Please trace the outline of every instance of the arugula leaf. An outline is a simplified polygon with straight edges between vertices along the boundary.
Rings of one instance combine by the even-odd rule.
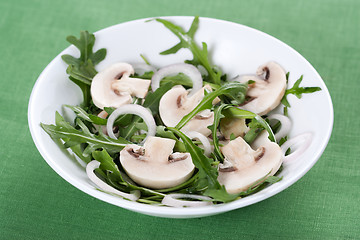
[[[79,49],[80,53],[80,57],[76,58],[70,55],[63,55],[62,58],[64,61],[70,65],[79,66],[85,63],[89,60],[95,65],[102,61],[105,57],[106,53],[106,49],[102,48],[103,49],[100,49],[94,53],[93,49],[95,42],[95,38],[94,34],[90,33],[87,31],[81,31],[80,34],[80,38],[78,39],[74,36],[69,36],[65,39]]]
[[[207,179],[208,184],[209,188],[220,188],[220,184],[217,180],[217,176],[218,174],[216,169],[211,166],[211,164],[213,160],[205,156],[202,149],[194,144],[190,138],[189,138],[183,133],[177,129],[172,127],[167,127],[167,129],[175,134],[179,137],[180,137],[184,144],[186,148],[187,152],[189,152],[192,158],[192,160],[194,164],[199,170],[199,178],[203,178]]]
[[[73,110],[77,117],[78,117],[84,120],[92,123],[98,125],[106,125],[107,121],[107,119],[104,119],[95,115],[87,113],[84,109],[79,106],[64,105],[64,106]]]
[[[219,148],[219,140],[217,136],[217,131],[219,123],[221,118],[226,117],[221,113],[224,108],[228,106],[228,104],[223,104],[214,108],[214,118],[213,125],[212,125],[208,127],[211,131],[212,133],[213,144],[214,148],[214,153],[213,153],[215,157],[219,162],[223,163],[224,159],[224,157]]]
[[[153,92],[148,92],[148,93],[145,98],[143,106],[150,109],[153,115],[158,114],[159,110],[159,103],[162,96],[174,86],[174,84],[170,82],[163,85],[157,89]]]
[[[287,99],[288,94],[292,94],[295,95],[299,100],[302,96],[302,94],[307,93],[312,93],[318,91],[322,90],[321,89],[320,87],[299,87],[299,86],[303,79],[303,75],[301,75],[301,76],[294,84],[292,88],[286,90],[281,102],[285,107],[291,107]],[[288,78],[288,75],[287,76]]]
[[[217,97],[221,95],[224,95],[231,99],[234,104],[239,104],[243,102],[245,97],[246,89],[247,91],[247,86],[241,83],[234,81],[235,82],[230,82],[223,85],[219,88],[212,92],[206,94],[202,100],[189,114],[185,115],[175,127],[175,128],[180,129],[198,113],[203,110],[212,108],[212,101]]]
[[[183,48],[187,48],[191,51],[193,55],[193,59],[188,62],[196,66],[201,65],[205,68],[209,75],[211,82],[220,85],[221,79],[221,71],[215,71],[209,60],[207,46],[205,42],[202,42],[202,48],[199,47],[195,41],[194,38],[195,33],[198,28],[199,22],[199,18],[200,17],[196,16],[193,21],[189,30],[186,32],[180,27],[166,20],[162,19],[157,19],[155,20],[161,23],[179,38],[180,42],[171,48],[160,53],[160,54],[164,55],[173,54],[177,52]]]
[[[206,195],[212,197],[214,202],[215,201],[223,202],[225,203],[230,202],[238,198],[239,198],[239,194],[229,194],[226,190],[224,186],[223,185],[218,189],[206,189],[206,192],[205,190],[204,195]]]
[[[248,144],[251,144],[264,128],[262,124],[258,122],[254,117],[247,126],[251,129],[245,134],[244,139]]]
[[[124,182],[124,181],[119,170],[117,166],[114,162],[113,159],[108,153],[105,149],[101,149],[103,150],[97,150],[93,152],[92,153],[93,158],[99,162],[100,162],[100,164],[99,168],[109,175],[109,174],[113,175],[112,178],[113,180],[117,181]]]
[[[126,145],[132,143],[122,138],[116,139],[112,139],[105,135],[100,132],[100,135],[91,134],[89,130],[84,129],[84,124],[82,130],[78,130],[73,127],[67,122],[64,119],[57,111],[56,113],[56,125],[49,125],[41,123],[41,127],[49,134],[51,138],[56,139],[61,139],[65,142],[64,145],[66,147],[71,147],[80,144],[86,143],[88,144],[86,152],[91,152],[94,150],[103,148],[107,150],[110,154],[118,152],[122,150]],[[77,123],[82,123],[81,120],[77,119]]]
[[[261,126],[268,132],[269,136],[270,137],[268,137],[271,141],[276,142],[275,136],[271,128],[267,122],[260,116],[252,112],[246,110],[240,109],[236,107],[230,106],[228,106],[228,107],[224,109],[223,113],[225,116],[226,117],[236,118],[255,119],[260,126]]]
[[[93,48],[95,41],[95,36],[87,31],[81,31],[79,40],[73,36],[68,36],[67,41],[72,44],[79,49],[81,57],[77,58],[67,54],[62,55],[63,61],[69,65],[66,71],[69,75],[69,79],[79,86],[83,93],[84,102],[81,104],[86,107],[90,105],[91,100],[90,87],[92,79],[97,73],[94,66],[104,59],[106,55],[106,49],[102,48],[95,52],[93,52]]]

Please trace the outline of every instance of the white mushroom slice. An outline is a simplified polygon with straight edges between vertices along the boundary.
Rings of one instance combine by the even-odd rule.
[[[249,130],[248,126],[246,124],[245,119],[239,118],[222,118],[220,122],[220,130],[225,139],[230,139],[231,134],[234,134],[235,137],[243,137]]]
[[[173,153],[173,148],[175,144],[175,140],[165,138],[153,137],[148,137],[143,147],[134,144],[128,145],[120,152],[120,161],[125,171],[133,181],[143,186],[155,189],[160,189],[174,187],[184,182],[191,177],[194,170],[194,166],[191,157],[189,153]]]
[[[274,62],[271,62],[259,67],[256,74],[260,77],[254,76],[243,76],[236,80],[242,83],[245,83],[252,79],[255,83],[250,84],[247,94],[248,99],[240,108],[253,112],[259,115],[263,115],[269,112],[279,105],[282,98],[285,92],[287,84],[286,83],[286,74],[282,67],[278,64]]]
[[[162,120],[165,125],[169,127],[173,127],[177,125],[183,117],[192,111],[199,103],[203,99],[204,95],[204,89],[211,91],[211,87],[207,85],[202,88],[190,97],[188,96],[188,92],[182,85],[177,85],[165,93],[160,100],[159,107],[159,113]],[[185,125],[182,129],[183,132],[195,131],[207,136],[212,132],[206,126],[212,125],[214,120],[214,114],[210,110],[206,110],[199,113]]]
[[[267,138],[267,134],[261,134],[254,145],[258,150],[254,150],[240,137],[237,138],[221,148],[221,150],[225,157],[226,162],[222,165],[219,166],[219,173],[218,180],[220,184],[224,185],[227,191],[232,194],[239,193],[245,190],[266,176],[271,176],[275,174],[279,168],[283,160],[283,155],[280,147],[276,143],[272,142]]]
[[[91,94],[94,104],[98,107],[102,109],[105,107],[113,107],[117,108],[121,106],[132,102],[132,96],[135,96],[139,98],[144,98],[146,95],[151,81],[137,78],[130,78],[129,76],[134,73],[134,69],[130,64],[126,63],[115,63],[97,74],[94,77],[91,84]]]

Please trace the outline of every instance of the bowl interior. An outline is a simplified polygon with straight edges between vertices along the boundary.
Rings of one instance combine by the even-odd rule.
[[[66,64],[61,61],[61,54],[80,55],[74,46],[70,46],[57,56],[44,70],[39,77],[33,89],[29,103],[28,117],[31,134],[38,149],[45,160],[59,175],[74,186],[90,195],[109,203],[134,211],[156,216],[181,218],[207,216],[243,207],[263,200],[287,188],[303,176],[315,163],[319,159],[327,144],[331,134],[333,122],[333,108],[329,93],[324,83],[319,75],[309,62],[293,49],[277,39],[259,31],[239,24],[208,18],[200,18],[199,28],[196,34],[197,43],[207,42],[209,52],[214,64],[218,65],[230,78],[243,74],[254,74],[259,66],[269,61],[277,61],[285,70],[290,72],[289,85],[291,86],[301,75],[305,76],[301,86],[321,86],[322,91],[311,94],[305,94],[300,100],[292,96],[288,97],[291,107],[288,112],[294,126],[290,133],[290,137],[310,131],[314,136],[310,146],[299,159],[284,166],[282,173],[283,180],[264,189],[257,193],[230,203],[206,207],[181,209],[147,205],[129,201],[98,191],[86,176],[84,164],[80,163],[66,151],[60,149],[40,127],[40,123],[53,124],[56,110],[70,120],[74,116],[62,108],[63,104],[78,105],[82,100],[82,95],[80,89],[68,79],[66,72]],[[153,65],[159,67],[174,63],[182,62],[186,59],[192,59],[190,51],[182,50],[174,55],[158,55],[162,51],[168,49],[178,42],[177,38],[159,23],[155,21],[146,22],[146,18],[106,28],[95,33],[96,38],[95,49],[106,47],[107,51],[106,59],[96,67],[100,70],[113,63],[121,61],[132,63],[142,62],[140,55],[144,55]],[[188,29],[193,19],[192,17],[165,17],[168,19]]]

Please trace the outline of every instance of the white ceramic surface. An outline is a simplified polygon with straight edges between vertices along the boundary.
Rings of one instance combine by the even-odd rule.
[[[281,174],[283,180],[266,188],[258,193],[230,203],[198,208],[186,208],[182,209],[147,205],[122,199],[97,190],[87,177],[84,166],[59,148],[41,128],[40,123],[54,124],[55,111],[65,114],[62,104],[70,104],[75,105],[81,103],[82,97],[80,89],[69,80],[66,73],[66,64],[62,62],[60,55],[67,54],[80,55],[75,47],[71,46],[59,54],[44,70],[39,77],[33,89],[29,103],[28,114],[29,127],[34,141],[39,151],[48,164],[63,178],[77,188],[94,197],[123,208],[149,215],[176,218],[187,218],[213,215],[250,205],[268,198],[287,188],[303,176],[318,160],[326,147],[332,131],[333,121],[333,109],[331,99],[328,91],[320,76],[307,60],[289,46],[271,36],[257,30],[235,23],[207,18],[200,18],[199,29],[196,34],[197,43],[206,42],[214,64],[220,66],[223,71],[231,77],[241,74],[253,74],[259,65],[272,61],[278,62],[286,71],[290,71],[290,87],[301,75],[305,75],[301,86],[321,86],[322,91],[311,94],[305,94],[301,100],[290,95],[289,100],[292,106],[289,110],[289,114],[293,122],[293,127],[290,133],[290,137],[305,132],[310,132],[314,134],[313,142],[303,155],[295,162],[285,165]],[[107,51],[106,59],[97,66],[98,71],[117,61],[133,62],[142,62],[140,54],[144,55],[152,64],[159,67],[172,63],[182,62],[193,57],[188,50],[182,50],[174,55],[163,56],[158,53],[178,43],[178,39],[161,24],[155,21],[146,22],[147,18],[116,25],[102,30],[95,33],[96,39],[95,49],[106,47]],[[187,31],[194,17],[164,17],[182,26]]]

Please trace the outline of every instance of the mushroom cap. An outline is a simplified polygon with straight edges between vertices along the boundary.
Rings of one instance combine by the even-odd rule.
[[[202,88],[190,97],[188,95],[189,92],[181,85],[177,85],[165,93],[160,100],[159,107],[159,113],[161,118],[163,122],[166,126],[173,127],[177,125],[183,117],[192,111],[199,103],[203,99],[204,95],[204,90],[206,89],[210,91],[211,87],[207,85]],[[212,132],[206,127],[213,124],[214,118],[214,113],[208,110],[206,110],[199,113],[186,124],[182,129],[183,132],[194,131],[199,132],[204,135],[207,136]]]
[[[266,114],[278,106],[285,92],[287,86],[286,79],[286,74],[282,67],[278,64],[274,62],[268,62],[268,63],[259,67],[257,71],[257,76],[243,76],[236,80],[242,83],[245,83],[252,79],[255,83],[251,84],[247,94],[247,95],[251,99],[241,106],[239,108],[253,112],[259,115],[264,115]],[[264,78],[258,77],[264,75]]]
[[[128,77],[135,72],[131,64],[119,62],[112,65],[101,71],[95,75],[92,81],[90,90],[93,101],[96,106],[102,109],[105,107],[113,107],[117,108],[121,106],[132,102],[132,95],[140,98],[144,98],[147,93],[150,84],[150,80],[147,80],[135,78]]]
[[[226,163],[219,168],[219,173],[218,180],[220,184],[224,185],[227,191],[232,194],[239,193],[246,190],[251,186],[265,177],[274,175],[280,167],[283,160],[283,155],[280,147],[276,143],[272,142],[268,139],[267,133],[262,133],[256,140],[252,146],[258,150],[254,150],[240,137],[237,138],[221,148],[221,150],[225,157]]]
[[[195,167],[189,153],[173,153],[173,148],[175,144],[175,140],[171,139],[156,137],[149,137],[145,142],[144,147],[132,144],[126,146],[120,153],[120,161],[124,169],[130,178],[135,182],[143,186],[155,189],[160,189],[174,187],[184,182],[191,177]]]
[[[234,134],[235,137],[242,137],[246,134],[245,133],[249,131],[249,127],[246,124],[246,122],[244,118],[222,118],[220,122],[220,131],[225,138],[226,139],[230,139],[231,134]]]

